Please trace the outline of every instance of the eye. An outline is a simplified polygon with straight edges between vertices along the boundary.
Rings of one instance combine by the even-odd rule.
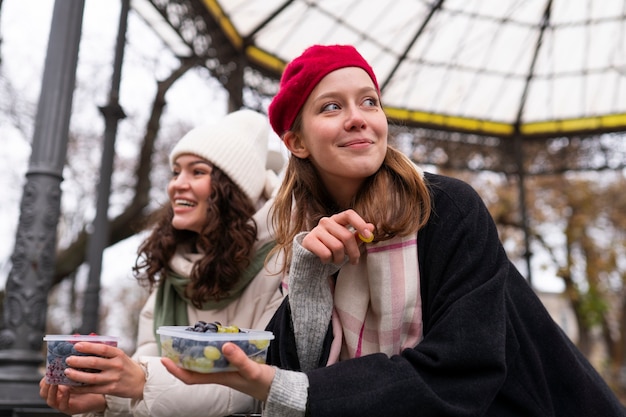
[[[171,173],[171,178],[176,178],[180,173],[180,171],[176,170],[172,170]]]
[[[368,107],[378,107],[379,102],[377,98],[369,97],[363,101],[363,105],[367,106]]]
[[[322,109],[322,112],[339,110],[340,108],[340,106],[336,103],[328,103],[324,105],[323,104],[321,111]]]
[[[194,176],[201,176],[210,174],[210,171],[203,169],[194,169],[193,172]]]

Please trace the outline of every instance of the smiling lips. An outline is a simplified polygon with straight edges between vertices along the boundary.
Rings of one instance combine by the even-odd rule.
[[[175,199],[174,201],[174,205],[178,206],[193,207],[197,205],[198,204],[194,202],[189,200],[183,199]]]
[[[365,139],[355,139],[357,140],[352,140],[348,142],[341,145],[339,146],[342,147],[347,147],[363,145],[368,145],[373,144],[373,141]]]

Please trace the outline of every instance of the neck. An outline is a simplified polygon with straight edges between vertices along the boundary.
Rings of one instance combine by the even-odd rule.
[[[350,208],[358,190],[362,182],[355,183],[349,182],[344,182],[340,183],[336,183],[329,187],[327,186],[329,193],[340,209],[344,210]]]

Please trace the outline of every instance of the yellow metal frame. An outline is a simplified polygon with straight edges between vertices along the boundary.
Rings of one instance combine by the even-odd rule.
[[[459,131],[476,134],[503,137],[512,136],[516,134],[515,126],[508,123],[468,118],[389,107],[385,107],[385,112],[390,119],[406,122],[408,125],[421,126],[437,129]],[[583,118],[541,121],[523,124],[519,128],[519,133],[523,136],[552,137],[572,135],[591,134],[606,131],[626,130],[626,113]],[[221,28],[234,47],[242,52],[251,62],[282,75],[286,63],[265,51],[253,46],[243,47],[243,40],[216,0],[203,0],[204,4]]]

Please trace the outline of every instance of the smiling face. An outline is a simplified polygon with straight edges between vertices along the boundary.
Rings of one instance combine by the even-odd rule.
[[[207,209],[211,192],[211,181],[212,165],[207,161],[197,156],[189,154],[183,154],[175,160],[170,181],[167,188],[168,195],[173,209],[174,215],[172,222],[173,227],[180,230],[189,230],[199,233],[206,221]]]
[[[363,69],[356,67],[348,67],[331,72],[322,79],[314,89],[303,106],[301,116],[302,125],[300,133],[288,132],[284,138],[285,144],[296,157],[310,159],[330,193],[341,206],[348,204],[366,178],[375,173],[380,167],[386,154],[387,146],[388,123],[380,103],[377,91],[370,77]]]

